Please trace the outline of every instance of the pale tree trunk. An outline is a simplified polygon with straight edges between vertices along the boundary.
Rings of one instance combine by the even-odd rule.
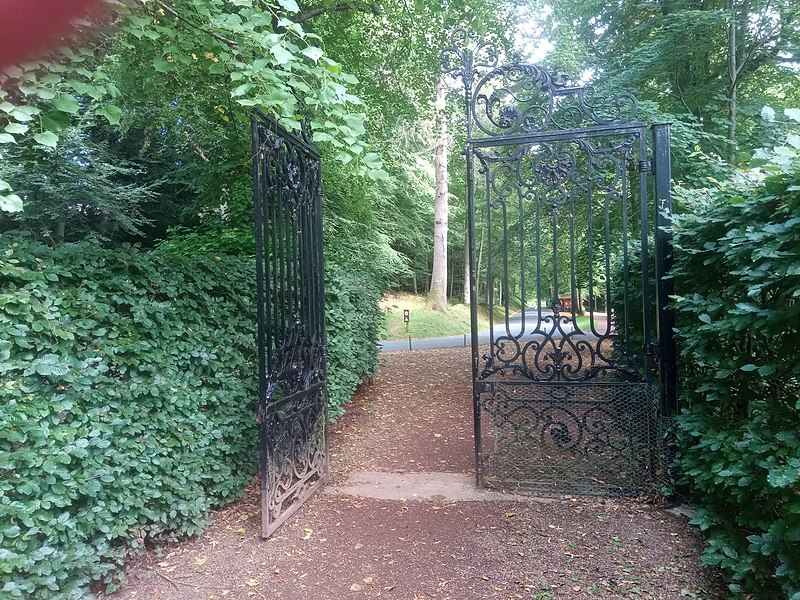
[[[445,101],[446,93],[443,77],[439,77],[435,87],[436,97],[435,107],[437,131],[437,136],[435,148],[435,209],[434,246],[431,284],[429,296],[434,310],[447,311],[447,248],[448,226],[448,174],[447,169],[448,159],[446,107]]]
[[[448,297],[453,298],[454,275],[454,271],[455,267],[452,255],[448,259],[449,264],[448,281],[449,288]]]
[[[64,241],[65,235],[65,220],[61,217],[56,223],[53,234],[52,238],[55,243],[60,243]]]
[[[737,16],[735,0],[729,0],[728,7],[730,14],[730,20],[728,26],[728,71],[730,83],[728,98],[729,112],[729,124],[728,131],[729,153],[728,162],[732,165],[736,163],[737,155],[737,122],[738,114],[737,93],[739,81],[739,76],[743,67],[742,46],[744,39],[744,34],[742,22],[748,13],[748,2],[743,3],[743,16],[740,20]],[[741,33],[741,39],[737,38]]]
[[[730,20],[728,27],[728,68],[730,81],[729,100],[729,126],[728,130],[729,152],[729,164],[735,164],[736,158],[736,126],[737,110],[736,99],[737,59],[737,47],[736,32],[737,26],[735,8],[733,0],[729,0]]]

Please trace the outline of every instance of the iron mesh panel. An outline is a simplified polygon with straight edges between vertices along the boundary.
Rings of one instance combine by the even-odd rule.
[[[656,386],[645,383],[590,383],[546,384],[527,382],[492,382],[480,396],[483,481],[488,486],[547,494],[634,495],[656,488],[664,478],[662,421],[659,412]]]

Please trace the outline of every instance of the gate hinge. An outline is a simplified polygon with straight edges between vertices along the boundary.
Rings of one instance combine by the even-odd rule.
[[[650,343],[644,345],[644,354],[647,356],[659,355],[659,345],[657,341],[654,342]]]
[[[639,172],[653,172],[653,164],[652,160],[641,160],[638,164]]]
[[[329,355],[328,352],[328,346],[327,344],[323,344],[321,347],[322,356],[326,357]]]

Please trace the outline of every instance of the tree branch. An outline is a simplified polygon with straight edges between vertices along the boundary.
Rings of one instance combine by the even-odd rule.
[[[685,108],[689,114],[693,116],[698,122],[702,122],[699,116],[695,114],[693,110],[689,107],[686,101],[682,90],[679,81],[679,75],[676,70],[675,77],[675,83],[677,90],[678,94],[673,94],[674,97],[678,98]]]
[[[180,14],[171,7],[160,0],[155,0],[155,5],[191,27],[208,35],[234,49],[237,48],[236,42],[219,35],[200,26]]]
[[[380,15],[380,10],[376,5],[365,3],[360,5],[356,3],[342,2],[329,6],[321,4],[314,5],[303,9],[290,18],[296,23],[302,23],[320,15],[330,12],[342,12],[351,10],[355,10],[365,12],[369,12],[375,15]]]

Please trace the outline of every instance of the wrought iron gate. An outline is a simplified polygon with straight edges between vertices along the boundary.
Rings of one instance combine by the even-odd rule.
[[[472,326],[472,365],[477,483],[552,492],[634,494],[657,484],[664,474],[664,422],[675,406],[675,361],[671,314],[666,307],[670,293],[669,281],[662,278],[670,263],[670,239],[663,229],[670,215],[669,125],[653,126],[653,159],[649,159],[645,125],[636,121],[637,99],[628,92],[609,97],[531,64],[501,64],[494,44],[477,40],[473,32],[457,31],[442,58],[443,72],[462,78],[465,91],[468,224]],[[488,312],[490,327],[488,348],[480,347],[477,317],[483,306]]]
[[[259,112],[253,112],[252,126],[258,325],[259,397],[258,420],[260,427],[262,515],[262,535],[267,538],[329,478],[326,428],[326,346],[324,324],[323,261],[321,198],[321,161],[307,134],[296,137]]]

